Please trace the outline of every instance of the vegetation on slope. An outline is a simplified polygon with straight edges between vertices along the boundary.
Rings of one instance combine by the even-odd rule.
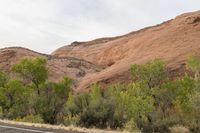
[[[68,76],[58,83],[48,81],[48,69],[46,65],[46,60],[40,58],[32,59],[24,59],[12,66],[11,73],[10,75],[0,72],[0,117],[14,120],[34,122],[54,124],[59,124],[72,125],[91,128],[89,127],[105,128],[133,130],[140,130],[147,133],[159,132],[166,133],[170,132],[170,128],[179,125],[181,125],[189,128],[191,132],[199,133],[200,131],[200,58],[193,56],[187,60],[188,67],[193,71],[195,76],[193,77],[186,74],[182,77],[178,77],[173,80],[169,79],[166,69],[166,65],[162,60],[158,59],[153,60],[141,65],[133,64],[130,70],[133,78],[133,82],[127,85],[119,84],[112,85],[106,88],[102,88],[97,84],[92,85],[90,93],[85,93],[75,94],[71,88],[71,80]]]

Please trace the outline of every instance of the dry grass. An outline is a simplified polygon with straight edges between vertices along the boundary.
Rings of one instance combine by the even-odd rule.
[[[174,133],[189,133],[189,132],[188,128],[181,126],[177,126],[170,128],[171,132]]]
[[[23,122],[19,122],[7,120],[0,120],[1,123],[10,124],[19,125],[32,127],[45,128],[53,129],[58,130],[74,131],[80,132],[91,133],[131,133],[127,131],[118,131],[108,130],[92,129],[83,128],[71,126],[65,127],[67,126],[59,125],[55,125],[43,124],[33,123]],[[133,133],[141,133],[137,131],[135,132]]]

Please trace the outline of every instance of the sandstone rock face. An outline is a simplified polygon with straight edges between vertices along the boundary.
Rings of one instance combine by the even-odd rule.
[[[167,62],[169,70],[173,75],[178,71],[184,72],[185,66],[184,62],[189,55],[196,54],[200,55],[200,11],[196,11],[198,12],[187,13],[176,17],[176,18],[155,26],[146,28],[135,32],[130,33],[126,35],[113,38],[106,38],[98,39],[93,41],[85,42],[76,42],[58,49],[51,54],[60,57],[72,56],[83,59],[100,66],[104,68],[101,72],[91,74],[85,77],[81,80],[80,85],[77,89],[84,89],[88,87],[91,83],[96,82],[100,82],[104,84],[112,83],[117,82],[126,82],[131,79],[130,75],[128,71],[131,64],[138,63],[144,63],[152,59],[157,58],[161,58]]]
[[[0,63],[1,69],[8,71],[11,65],[15,63],[21,59],[26,57],[30,58],[37,57],[42,57],[47,59],[49,72],[49,80],[56,81],[67,75],[73,79],[74,79],[74,88],[78,91],[84,91],[88,89],[93,82],[98,82],[105,86],[112,83],[119,83],[117,82],[125,83],[131,80],[130,72],[129,71],[130,65],[135,63],[140,64],[144,63],[155,58],[161,58],[167,62],[168,69],[172,77],[179,72],[183,74],[186,70],[185,63],[184,63],[187,57],[194,54],[200,55],[200,11],[183,14],[173,19],[158,25],[150,27],[121,36],[109,38],[102,38],[87,42],[75,42],[70,45],[67,45],[58,49],[49,55],[39,53],[26,49],[17,47],[11,48],[5,48],[0,50]]]

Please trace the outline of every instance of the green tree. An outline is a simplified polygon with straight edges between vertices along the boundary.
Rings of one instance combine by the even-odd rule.
[[[41,93],[41,97],[38,97],[36,100],[36,112],[41,115],[44,120],[44,122],[52,124],[58,123],[62,121],[63,121],[64,109],[65,104],[71,90],[71,79],[67,77],[66,76],[63,80],[58,83],[54,83],[52,82],[46,83],[42,86]]]
[[[176,94],[177,92],[177,96],[176,101],[178,107],[179,105],[179,107],[183,112],[188,113],[192,111],[190,100],[190,97],[192,97],[194,93],[195,83],[195,81],[191,78],[188,76],[183,77],[185,78],[180,79],[176,82],[178,82],[178,88]]]
[[[198,79],[200,72],[200,57],[196,56],[190,56],[187,60],[187,62],[186,62],[188,66],[195,74],[195,79]]]
[[[153,88],[153,87],[161,85],[166,78],[166,67],[165,63],[161,60],[159,59],[155,59],[151,61],[150,61],[145,64],[141,65],[135,64],[131,66],[131,72],[134,80],[136,81],[140,80],[138,81],[143,81],[147,83],[149,87],[149,88]]]
[[[131,84],[127,86],[121,85],[117,85],[110,87],[108,91],[111,98],[110,99],[115,102],[114,114],[113,119],[116,120],[117,118],[117,123],[114,123],[119,127],[123,127],[123,126],[127,127],[128,124],[129,126],[130,129],[130,125],[129,124],[134,122],[135,124],[131,125],[134,126],[131,128],[142,128],[142,127],[141,123],[145,122],[148,118],[149,113],[151,113],[154,109],[154,99],[148,94],[150,94],[150,90],[148,88],[145,84],[142,84],[145,82],[138,82],[134,83],[131,83]]]
[[[125,91],[126,93],[127,87],[128,86],[120,84],[116,84],[114,85],[109,86],[109,88],[105,91],[107,96],[111,103],[112,102],[114,104],[113,111],[114,109],[114,114],[112,119],[114,127],[117,128],[122,128],[126,122],[127,120],[128,122],[128,117],[126,113],[128,105],[127,106],[127,102],[126,97],[123,97],[124,93]]]
[[[30,94],[29,89],[28,89],[24,86],[23,85],[20,81],[14,80],[10,80],[5,86],[0,88],[0,104],[3,109],[4,116],[8,118],[14,119],[18,117],[24,117],[28,112],[29,114],[28,104],[27,100],[28,102],[29,92]]]
[[[166,82],[162,84],[160,88],[153,88],[152,93],[153,97],[154,95],[154,99],[155,105],[154,103],[155,109],[155,110],[152,116],[152,120],[154,124],[158,126],[161,125],[170,126],[174,124],[179,120],[177,119],[175,119],[176,112],[175,111],[175,101],[177,97],[179,89],[178,88],[178,84],[175,79],[175,81],[166,81]]]
[[[152,96],[151,98],[150,92],[148,88],[145,89],[143,84],[140,84],[143,82],[138,82],[140,83],[134,83],[130,85],[127,91],[127,94],[129,94],[130,99],[129,103],[132,105],[129,105],[128,110],[129,116],[135,119],[136,121],[139,118],[144,118],[144,119],[148,118],[148,114],[154,110],[154,100]]]
[[[153,59],[155,60],[150,61],[145,64],[139,65],[135,64],[131,66],[131,71],[135,84],[133,84],[133,86],[128,89],[129,93],[127,94],[132,94],[131,99],[132,97],[131,102],[135,104],[129,105],[131,107],[129,115],[130,114],[134,115],[132,117],[135,121],[137,125],[140,129],[143,129],[143,132],[160,132],[160,130],[167,132],[169,132],[169,129],[168,129],[164,126],[160,124],[156,124],[157,120],[160,119],[159,113],[158,112],[160,107],[164,111],[162,112],[161,112],[161,116],[165,116],[162,113],[165,113],[165,108],[166,104],[169,104],[164,100],[160,100],[164,97],[161,96],[162,92],[167,91],[162,88],[163,84],[168,81],[168,79],[166,71],[166,66],[164,62],[162,60],[158,59]]]
[[[1,72],[0,73],[0,87],[4,87],[5,85],[8,81],[8,77],[5,73]]]
[[[184,116],[185,123],[190,127],[191,131],[196,133],[200,132],[200,109],[200,99],[199,101],[200,93],[200,57],[196,56],[190,56],[187,61],[187,64],[188,66],[192,71],[195,75],[195,81],[191,82],[193,83],[193,86],[188,89],[187,89],[181,93],[183,96],[183,97],[181,100],[179,97],[179,105],[178,103],[181,112]],[[188,93],[185,91],[189,91]],[[185,97],[187,98],[184,99],[184,97]]]
[[[24,80],[24,81],[33,83],[35,86],[37,90],[39,96],[40,94],[40,92],[39,85],[45,82],[48,76],[47,63],[45,59],[39,58],[35,58],[33,59],[23,59],[18,63],[12,66],[12,71],[20,75]]]

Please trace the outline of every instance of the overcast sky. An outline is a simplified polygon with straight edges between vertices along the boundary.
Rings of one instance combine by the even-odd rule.
[[[59,47],[69,44],[74,41],[84,41],[102,37],[121,35],[144,27],[157,24],[174,17],[182,13],[200,10],[200,0],[0,0],[0,47],[21,46],[45,53],[50,53]]]

